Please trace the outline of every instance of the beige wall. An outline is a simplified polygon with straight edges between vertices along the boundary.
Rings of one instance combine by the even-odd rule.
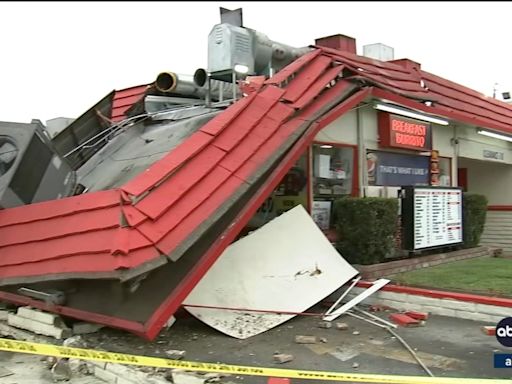
[[[361,109],[361,120],[366,149],[379,149],[378,140],[378,132],[377,111],[370,107]]]
[[[357,116],[356,111],[351,111],[329,124],[316,135],[315,141],[338,143],[343,143],[357,145]]]
[[[488,198],[490,205],[512,205],[512,193],[509,192],[512,190],[512,165],[495,163],[464,158],[459,158],[459,168],[467,168],[468,178],[468,192],[483,194]]]
[[[452,158],[452,185],[457,185],[457,168],[468,168],[468,176],[469,190],[472,192],[485,194],[493,205],[512,205],[512,197],[507,197],[506,191],[512,189],[512,143],[480,135],[475,127],[459,125],[455,127],[451,126],[443,126],[432,124],[433,149],[437,149],[442,157]],[[370,106],[365,106],[347,113],[324,128],[316,137],[316,141],[357,145],[357,125],[359,112],[360,123],[363,128],[364,150],[379,150],[378,137],[377,111]],[[504,160],[495,160],[484,158],[484,149],[504,153]],[[361,160],[362,172],[366,173],[366,162]],[[454,137],[458,138],[458,149],[454,144]],[[402,153],[412,153],[397,149],[393,152]],[[383,194],[379,190],[371,193]],[[455,158],[458,152],[459,158]]]
[[[490,164],[501,163],[512,164],[512,143],[503,140],[487,137],[477,133],[477,127],[458,126],[457,129],[457,136],[459,143],[459,156],[462,157],[486,161]],[[494,160],[485,158],[483,154],[485,149],[486,150],[504,153],[504,160]]]
[[[452,141],[454,137],[454,128],[451,126],[443,126],[432,124],[432,148],[439,151],[439,155],[445,157],[454,157],[454,146],[452,145]]]
[[[363,128],[364,146],[363,152],[360,156],[360,165],[363,169],[359,179],[363,182],[362,188],[366,179],[366,165],[365,156],[366,150],[383,150],[379,146],[377,111],[370,106],[364,106],[357,110],[353,110],[344,115],[327,126],[315,137],[315,141],[356,145],[358,141],[357,124],[359,115],[361,127]],[[433,148],[439,151],[440,156],[453,158],[455,152],[452,144],[452,140],[454,136],[454,128],[451,126],[441,126],[432,124],[432,132]],[[396,187],[371,187],[366,189],[366,194],[379,196],[396,195]],[[453,183],[456,183],[455,175],[456,171],[456,164],[452,160],[452,177]],[[389,149],[394,152],[407,154],[414,153],[406,150],[394,149]],[[390,189],[389,194],[386,189]]]

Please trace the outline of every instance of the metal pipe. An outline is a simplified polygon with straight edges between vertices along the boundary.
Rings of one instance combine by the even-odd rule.
[[[388,329],[388,327],[382,324],[376,322],[372,320],[365,318],[350,311],[347,311],[346,314],[350,316],[364,321],[381,328],[384,329]]]
[[[210,95],[211,99],[218,101],[222,101],[228,99],[233,99],[240,95],[239,91],[235,92],[233,91],[234,87],[233,83],[226,82],[213,79],[210,79]],[[193,80],[195,85],[202,88],[206,89],[206,83],[208,78],[208,74],[206,70],[202,68],[198,68],[195,72],[193,76]]]
[[[353,280],[351,284],[343,293],[333,305],[326,311],[324,315],[326,316],[332,313],[332,312],[341,301],[348,293],[357,283],[361,278],[361,276],[358,276],[357,278]]]
[[[207,88],[206,84],[208,77],[207,73],[204,69],[200,68],[195,71],[194,75],[179,75],[173,72],[161,72],[157,77],[155,81],[155,86],[158,91],[167,94],[171,94],[205,99],[207,94]],[[233,90],[233,84],[217,80],[210,79],[210,99],[217,101],[224,99],[234,99],[236,94]]]
[[[430,377],[435,377],[428,367],[424,364],[414,350],[409,346],[405,340],[388,326],[381,324],[369,319],[351,312],[346,312],[347,315],[354,317],[367,322],[381,328],[385,329],[395,337],[411,354],[418,363],[425,371]]]
[[[418,363],[425,371],[430,377],[435,377],[428,367],[424,364],[416,353],[406,342],[403,338],[394,331],[391,328],[387,327],[387,331],[392,334],[395,338],[401,342],[404,347],[408,350]]]
[[[362,112],[361,109],[357,109],[356,114],[357,143],[359,160],[358,174],[359,188],[359,197],[365,197],[365,188],[368,184],[368,175],[367,156],[366,151],[364,129]]]
[[[187,96],[204,97],[205,93],[204,88],[199,86],[195,84],[193,76],[187,75],[179,75],[173,72],[161,72],[157,77],[155,84],[156,89],[161,92],[168,94],[177,94]]]
[[[385,320],[366,311],[360,309],[356,307],[353,308],[353,309],[375,320],[379,321],[387,326],[391,327],[396,329],[398,326]]]
[[[254,35],[254,68],[257,73],[263,73],[268,66],[275,72],[277,72],[284,67],[303,55],[312,50],[312,48],[306,47],[302,47],[298,48],[282,43],[271,40],[267,35],[258,31],[252,29],[246,28],[248,30]]]

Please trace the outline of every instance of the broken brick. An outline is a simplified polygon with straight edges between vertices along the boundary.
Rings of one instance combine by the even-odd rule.
[[[484,326],[481,328],[484,333],[489,336],[495,336],[496,334],[496,327],[494,326]]]
[[[404,313],[404,314],[414,319],[419,320],[427,320],[429,316],[430,315],[426,312],[410,311],[408,311]]]
[[[293,355],[285,354],[275,354],[273,357],[274,361],[281,364],[292,361],[294,358],[294,356]]]
[[[336,325],[336,329],[341,330],[347,330],[349,327],[347,323],[339,322],[337,322]]]
[[[272,377],[268,378],[267,384],[290,384],[290,382],[291,382],[289,378],[277,378]]]
[[[295,337],[295,342],[301,344],[313,344],[317,342],[316,337],[314,336],[306,336],[298,335],[296,336]]]
[[[172,359],[177,360],[184,358],[186,354],[186,351],[182,350],[168,350],[164,352]]]
[[[371,312],[378,312],[392,310],[392,308],[386,305],[376,304],[372,305],[370,305],[369,310]]]
[[[419,326],[421,325],[419,320],[415,319],[412,318],[404,314],[400,313],[394,313],[388,316],[394,322],[399,325],[406,327],[415,326]]]

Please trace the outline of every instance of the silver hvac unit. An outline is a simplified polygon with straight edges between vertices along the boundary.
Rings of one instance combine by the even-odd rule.
[[[70,167],[55,153],[41,123],[36,120],[29,124],[5,122],[0,122],[0,208],[8,208],[63,197],[72,194],[74,186],[74,174]]]
[[[221,23],[214,26],[208,37],[208,72],[213,73],[227,71],[234,71],[249,75],[263,75],[270,76],[310,50],[310,47],[297,48],[270,40],[265,34],[242,26],[241,10],[231,11],[221,9]],[[232,24],[228,16],[230,12],[240,17],[234,17],[240,21]],[[244,68],[238,71],[237,68]]]

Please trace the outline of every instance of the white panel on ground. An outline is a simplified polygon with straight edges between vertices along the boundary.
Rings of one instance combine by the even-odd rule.
[[[190,307],[185,305],[196,305],[255,310],[264,310],[280,312],[303,312],[338,289],[358,273],[350,264],[345,261],[319,229],[304,208],[299,205],[278,217],[256,231],[229,246],[185,300],[183,305],[191,314],[212,327],[226,334],[240,339],[244,339],[261,333],[291,319],[295,315]]]

